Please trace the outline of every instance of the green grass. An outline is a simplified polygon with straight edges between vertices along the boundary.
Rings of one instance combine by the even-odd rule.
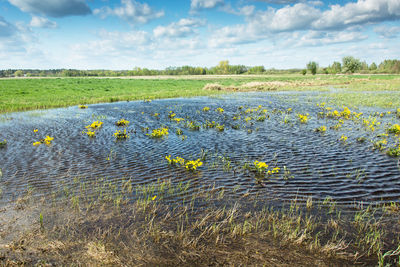
[[[318,75],[314,76],[290,75],[270,76],[228,75],[226,76],[201,76],[161,77],[154,77],[143,79],[100,79],[96,78],[18,79],[6,79],[0,80],[0,113],[71,106],[81,104],[87,104],[133,100],[202,96],[207,96],[221,94],[221,91],[209,91],[201,89],[208,83],[218,83],[223,86],[238,86],[252,81],[265,82],[285,82],[285,84],[278,86],[278,90],[315,91],[327,91],[331,86],[357,91],[365,90],[370,91],[400,91],[400,76],[392,75],[338,75]],[[354,98],[344,95],[333,96],[338,99],[338,103],[354,103]],[[385,106],[388,95],[378,95],[376,100],[380,102],[379,106]],[[357,102],[363,103],[369,96],[365,96]],[[391,101],[393,105],[399,104]],[[394,94],[392,98],[398,96]]]

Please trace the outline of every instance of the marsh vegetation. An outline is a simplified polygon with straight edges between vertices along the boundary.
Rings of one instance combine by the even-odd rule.
[[[66,103],[33,97],[30,103],[22,103],[23,98],[15,97],[15,110],[74,105],[66,108],[9,113],[0,116],[0,155],[1,236],[0,259],[4,265],[23,264],[42,264],[167,265],[178,263],[182,265],[255,264],[308,266],[373,265],[387,266],[399,264],[400,246],[399,224],[400,170],[399,164],[400,148],[400,79],[396,76],[355,76],[297,77],[285,76],[277,78],[233,77],[177,80],[163,79],[134,80],[66,79],[32,80],[29,86],[51,84],[55,95],[66,98],[74,84],[79,89]],[[126,100],[141,100],[94,104],[90,103],[114,101],[100,100],[101,88],[114,87],[110,95],[126,90]],[[9,89],[23,84],[29,80],[8,80]],[[175,96],[184,90],[190,98],[154,99]],[[81,97],[89,86],[95,88],[86,98]],[[2,111],[11,111],[9,106],[3,100]],[[65,92],[58,95],[61,86],[65,86]]]

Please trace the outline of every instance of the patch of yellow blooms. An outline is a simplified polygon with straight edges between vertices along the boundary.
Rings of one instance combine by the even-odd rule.
[[[43,144],[50,145],[52,140],[54,140],[54,137],[47,136],[43,139],[42,139],[39,141],[33,143],[33,146],[37,146],[41,144]]]
[[[168,135],[169,134],[168,129],[169,128],[164,127],[162,128],[158,128],[151,131],[153,132],[149,135],[153,138],[161,138]]]
[[[174,158],[171,159],[171,155],[169,155],[165,157],[166,159],[170,165],[177,165],[184,166],[187,170],[192,171],[198,170],[196,169],[204,164],[203,163],[200,159],[194,160],[186,160],[182,158],[177,156],[174,160]]]
[[[304,115],[302,114],[297,114],[298,117],[301,123],[306,123],[308,122],[308,118],[309,114],[308,113]]]
[[[268,169],[269,166],[264,162],[256,160],[253,164],[254,164],[256,171],[260,174],[264,173],[264,172],[268,175],[270,175],[279,173],[280,169],[279,167],[275,167],[271,169]]]
[[[117,121],[116,124],[118,126],[125,126],[129,124],[130,122],[124,119],[121,119]]]

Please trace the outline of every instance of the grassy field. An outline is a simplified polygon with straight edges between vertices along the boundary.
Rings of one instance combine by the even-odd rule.
[[[333,102],[336,98],[338,104],[375,105],[387,107],[400,105],[400,76],[392,75],[321,75],[313,76],[291,75],[274,76],[229,75],[221,76],[141,77],[116,79],[108,78],[68,78],[4,79],[0,80],[0,113],[70,106],[80,104],[88,104],[119,101],[183,97],[202,96],[219,94],[234,90],[290,90],[303,91],[307,90],[328,91],[331,87],[342,88],[358,92],[367,91],[375,91],[373,102],[368,94],[346,94],[346,92],[340,92],[333,95]],[[223,90],[203,90],[206,84],[220,84]],[[245,85],[252,82],[260,82],[261,86],[246,87]],[[391,91],[393,94],[383,94],[378,91]]]

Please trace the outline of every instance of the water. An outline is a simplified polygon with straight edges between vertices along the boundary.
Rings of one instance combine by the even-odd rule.
[[[377,132],[384,132],[383,128],[372,132],[351,121],[346,121],[338,132],[328,129],[324,135],[313,131],[321,125],[332,126],[338,122],[332,119],[317,119],[317,114],[320,110],[313,100],[317,93],[242,93],[216,98],[210,97],[158,100],[147,102],[140,101],[90,105],[87,110],[76,107],[8,114],[0,117],[0,138],[8,141],[7,147],[0,150],[0,167],[3,173],[0,183],[3,202],[11,201],[31,187],[39,194],[47,194],[67,184],[72,184],[75,176],[85,181],[101,178],[118,185],[123,179],[131,178],[133,185],[147,184],[159,180],[171,179],[174,183],[191,181],[191,190],[209,187],[214,184],[218,188],[234,189],[239,193],[258,194],[266,199],[287,200],[312,196],[316,201],[329,197],[346,206],[356,202],[387,202],[399,200],[400,194],[400,173],[397,160],[371,148],[371,142],[357,143],[356,138],[363,136],[369,139],[376,138]],[[254,173],[242,169],[245,162],[252,164],[256,159],[281,168],[280,174],[257,184]],[[204,165],[196,172],[190,172],[182,168],[168,166],[165,155],[179,156],[188,159],[199,159],[202,150],[209,152]],[[168,111],[173,111],[177,117],[193,120],[202,125],[206,120],[226,125],[223,132],[202,128],[198,131],[192,131],[168,119]],[[248,108],[256,108],[260,105],[269,112],[266,121],[251,120],[247,124],[243,119],[252,114],[241,114],[242,121],[231,120],[240,113],[238,107],[243,106],[242,112]],[[130,139],[116,141],[113,133],[120,128],[114,123],[121,118],[131,121],[127,129],[130,134]],[[162,139],[151,139],[142,128],[147,127],[151,130],[163,126],[169,127],[169,136]],[[97,131],[95,138],[90,138],[81,132],[95,120],[103,121],[103,127]],[[31,144],[47,135],[55,138],[50,146],[42,145],[36,147]],[[307,124],[300,124],[295,113],[309,113],[311,118]],[[378,119],[384,124],[398,120],[393,115]],[[223,157],[231,162],[230,168],[224,171],[222,161]],[[187,137],[184,141],[174,132],[179,127]],[[379,109],[362,109],[365,118]],[[338,140],[343,133],[348,137],[347,145]],[[224,113],[215,112],[218,107],[224,108]],[[283,112],[292,107],[293,111],[290,115]],[[290,119],[291,123],[283,123],[285,116]],[[291,172],[284,175],[283,165]],[[201,111],[206,106],[210,107],[210,112]],[[239,125],[241,129],[233,129],[232,125]]]

